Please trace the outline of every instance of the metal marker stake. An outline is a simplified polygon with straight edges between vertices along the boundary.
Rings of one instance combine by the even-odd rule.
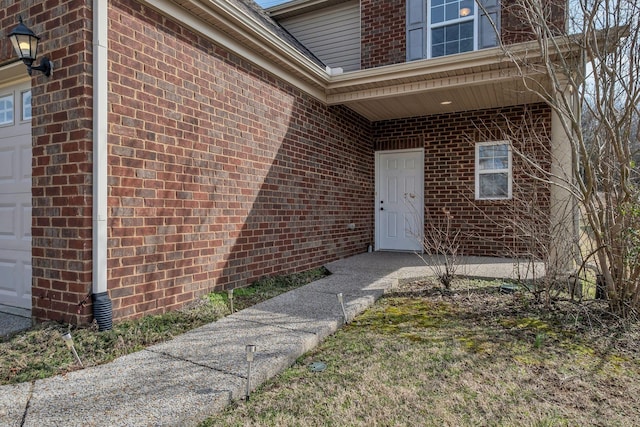
[[[248,363],[248,371],[247,376],[246,391],[245,400],[249,402],[250,394],[251,371],[251,365],[253,361],[256,350],[256,345],[246,345],[246,359]]]
[[[348,323],[347,318],[347,316],[344,304],[343,295],[342,293],[339,293],[335,296],[337,296],[337,298],[342,310],[344,319],[344,324],[346,324]]]
[[[80,359],[74,346],[73,339],[69,331],[67,333],[62,335],[62,338],[67,346],[72,352],[76,360],[81,367],[83,367],[83,365]]]
[[[233,296],[233,289],[228,289],[228,297],[230,305],[230,310],[232,315],[234,313]]]

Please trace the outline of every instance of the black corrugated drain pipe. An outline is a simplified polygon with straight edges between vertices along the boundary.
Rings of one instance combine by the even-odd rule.
[[[100,293],[92,294],[93,310],[93,315],[98,325],[98,331],[107,331],[112,329],[112,321],[113,317],[112,310],[112,302],[109,297],[107,292],[102,292]]]

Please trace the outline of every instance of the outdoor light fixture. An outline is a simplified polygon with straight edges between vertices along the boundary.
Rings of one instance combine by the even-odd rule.
[[[248,368],[246,388],[245,400],[249,402],[250,394],[251,369],[252,362],[254,361],[256,349],[256,345],[246,345],[246,359],[248,363]]]
[[[30,29],[24,24],[21,16],[19,16],[19,25],[11,31],[8,36],[12,43],[17,54],[27,67],[29,75],[32,75],[32,70],[40,71],[48,77],[50,76],[53,68],[52,62],[46,56],[41,59],[39,66],[31,66],[37,57],[38,45],[40,38]]]
[[[233,315],[234,310],[233,301],[233,289],[228,289],[228,296],[230,307],[230,311]]]
[[[83,367],[83,365],[78,355],[74,345],[72,335],[71,337],[70,331],[62,335],[63,340],[67,346],[72,352],[76,360],[81,367]]]

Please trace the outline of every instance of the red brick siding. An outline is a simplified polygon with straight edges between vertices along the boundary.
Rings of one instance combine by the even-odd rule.
[[[524,24],[529,18],[524,17],[521,2],[513,2],[503,1],[501,12],[501,36],[504,43],[511,44],[526,41],[536,40],[536,33],[528,26]],[[545,16],[549,17],[550,29],[554,34],[563,34],[566,30],[566,0],[543,0],[543,5],[542,12]]]
[[[361,5],[361,68],[365,69],[406,62],[406,0],[362,0]],[[509,1],[503,1],[501,12],[501,37],[505,44],[509,44],[536,39],[530,27],[523,25],[522,8],[519,2]],[[565,10],[566,0],[544,0],[545,7],[544,11],[545,15],[550,17],[551,26],[558,35],[565,31]]]
[[[374,139],[377,149],[393,149],[416,148],[417,139],[425,149],[425,221],[432,217],[436,223],[441,223],[443,209],[452,213],[454,229],[461,230],[464,237],[461,251],[468,255],[487,255],[510,256],[529,253],[531,249],[530,238],[520,231],[514,232],[514,228],[521,227],[544,231],[548,215],[549,191],[548,187],[529,177],[526,172],[530,170],[520,156],[513,155],[514,195],[513,200],[495,201],[475,200],[475,142],[510,139],[517,151],[525,152],[547,168],[549,159],[537,143],[541,140],[548,147],[551,116],[549,108],[542,104],[493,110],[439,115],[379,122],[374,124]],[[525,122],[529,124],[526,129],[534,131],[539,135],[535,138],[523,131]],[[530,212],[526,203],[535,201],[538,207],[535,212]],[[522,133],[517,135],[506,130],[510,127],[519,129]],[[399,136],[398,129],[404,130]]]
[[[75,323],[86,323],[90,318],[88,311],[78,306],[91,289],[91,107],[90,49],[91,45],[90,21],[91,17],[90,1],[72,1],[52,0],[37,2],[25,1],[0,1],[0,64],[15,60],[15,53],[6,35],[17,25],[17,15],[21,14],[26,25],[41,37],[39,57],[46,55],[52,59],[55,67],[53,77],[49,78],[38,72],[33,72],[32,83],[33,126],[32,213],[32,263],[33,267],[32,314],[35,319],[50,319]]]
[[[361,68],[366,69],[391,64],[402,63],[406,62],[406,9],[405,0],[362,0],[361,5]]]
[[[328,108],[240,58],[187,31],[156,12],[132,1],[110,2],[109,217],[109,268],[108,285],[116,318],[128,318],[177,308],[210,290],[246,285],[261,276],[302,271],[341,257],[365,251],[373,236],[373,156],[369,124],[345,108]],[[347,230],[348,223],[356,223],[355,231]]]

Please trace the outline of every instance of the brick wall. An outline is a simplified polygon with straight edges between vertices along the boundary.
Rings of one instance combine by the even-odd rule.
[[[90,312],[77,305],[87,296],[91,288],[91,96],[90,66],[91,62],[90,1],[49,0],[45,2],[2,0],[0,4],[0,65],[15,60],[15,53],[6,35],[17,25],[18,14],[22,15],[25,24],[41,37],[39,57],[46,55],[52,59],[55,67],[53,77],[48,79],[42,73],[34,72],[32,78],[33,149],[32,248],[33,282],[32,293],[32,316],[37,319],[50,319],[75,323],[84,323],[90,319]]]
[[[497,138],[506,121],[516,121],[525,114],[542,132],[548,129],[550,112],[541,106],[388,121],[372,125],[345,108],[327,107],[283,82],[135,2],[120,0],[110,2],[109,77],[109,200],[108,283],[116,320],[174,309],[211,290],[245,285],[261,276],[305,270],[337,258],[363,252],[373,239],[373,142],[379,150],[423,146],[426,150],[425,190],[430,213],[450,208],[460,227],[477,238],[465,246],[467,253],[506,253],[508,217],[496,228],[485,220],[503,217],[509,202],[471,202],[473,194],[473,141]],[[91,320],[91,308],[79,306],[91,290],[92,121],[91,102],[91,14],[90,1],[0,2],[0,24],[5,36],[15,25],[18,12],[42,39],[41,54],[48,54],[56,64],[53,79],[33,73],[33,316],[79,324]],[[547,194],[522,176],[515,177],[523,194],[540,194],[543,208]],[[0,64],[13,61],[13,52],[5,37],[0,37]],[[392,136],[398,128],[403,129],[403,137]],[[354,232],[346,226],[355,223]]]
[[[405,0],[361,0],[361,69],[406,62],[406,9]]]
[[[549,188],[531,177],[535,172],[520,156],[513,154],[513,200],[475,200],[475,143],[509,139],[517,152],[524,153],[548,170],[549,164],[548,150],[540,150],[541,144],[548,149],[550,136],[551,116],[549,108],[543,104],[492,110],[439,115],[379,122],[374,124],[374,139],[377,150],[425,147],[425,225],[444,224],[444,210],[451,212],[453,228],[460,231],[464,237],[461,251],[468,255],[486,255],[511,256],[532,253],[532,237],[539,238],[533,253],[539,254],[543,247],[548,230]]]
[[[109,80],[109,266],[108,286],[116,318],[133,317],[177,308],[210,290],[242,286],[262,276],[306,270],[337,258],[363,252],[372,240],[373,222],[373,158],[369,124],[345,108],[328,108],[240,58],[187,31],[152,10],[129,1],[110,1]],[[349,222],[357,225],[355,231],[347,230]]]
[[[536,33],[524,22],[528,22],[530,18],[526,18],[528,13],[523,12],[522,3],[518,1],[504,2],[501,11],[501,36],[503,41],[507,44],[536,40]],[[543,0],[540,12],[543,16],[549,18],[549,28],[552,33],[560,35],[566,31],[566,0]]]

